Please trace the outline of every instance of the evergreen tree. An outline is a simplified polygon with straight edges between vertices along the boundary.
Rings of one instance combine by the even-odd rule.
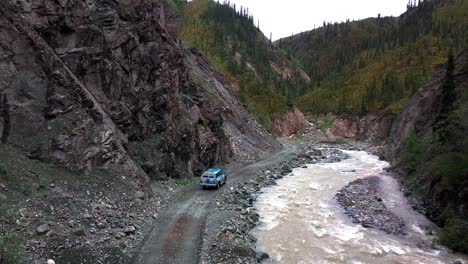
[[[448,59],[446,67],[446,75],[441,87],[441,91],[440,108],[438,115],[435,121],[434,130],[436,135],[440,141],[445,142],[448,140],[448,132],[446,128],[449,121],[449,114],[453,111],[456,98],[454,78],[454,58],[453,51],[449,50]]]
[[[269,115],[286,110],[290,107],[287,99],[293,100],[302,93],[298,91],[308,91],[303,86],[311,85],[307,82],[297,82],[294,77],[290,78],[284,78],[270,64],[275,63],[281,67],[289,66],[287,58],[269,47],[272,43],[272,33],[269,39],[264,37],[259,30],[260,22],[255,23],[247,8],[230,6],[230,2],[226,1],[222,4],[207,0],[196,0],[188,2],[184,8],[181,33],[182,38],[202,51],[213,63],[219,70],[236,79],[240,87],[239,97],[249,110],[255,114],[268,129]],[[295,70],[291,74],[298,76],[295,67],[291,67]]]

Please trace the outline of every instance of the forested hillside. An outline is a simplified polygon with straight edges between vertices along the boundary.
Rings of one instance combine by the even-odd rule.
[[[271,125],[270,117],[276,113],[292,108],[292,99],[303,93],[308,85],[310,80],[308,76],[298,67],[291,62],[282,54],[277,51],[272,44],[254,24],[253,18],[246,8],[233,6],[227,2],[223,3],[207,0],[195,0],[190,2],[182,1],[174,2],[179,11],[181,17],[180,34],[181,38],[204,53],[218,69],[236,81],[238,85],[240,98],[250,111],[254,113],[268,129]]]
[[[438,241],[457,251],[468,253],[468,141],[466,135],[468,131],[468,51],[464,51],[456,59],[451,52],[445,67],[438,70],[430,81],[425,84],[411,99],[395,122],[388,142],[389,158],[398,161],[394,163],[394,167],[402,171],[404,187],[409,194],[419,202],[428,216],[443,228]]]
[[[425,0],[416,5],[408,5],[408,11],[400,17],[378,17],[358,21],[329,24],[325,24],[320,28],[277,41],[275,44],[292,58],[300,63],[313,81],[307,93],[295,101],[301,110],[312,113],[331,112],[368,112],[388,108],[396,112],[400,111],[406,101],[429,77],[436,66],[445,62],[450,48],[456,53],[467,46],[468,26],[468,0]]]

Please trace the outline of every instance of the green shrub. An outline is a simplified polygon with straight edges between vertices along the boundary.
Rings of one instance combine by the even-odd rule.
[[[5,164],[1,163],[0,164],[0,175],[6,175],[7,173],[7,168]]]
[[[468,222],[458,218],[450,218],[447,222],[441,231],[439,235],[439,242],[444,245],[456,251],[464,253],[468,253]]]
[[[407,141],[401,156],[403,164],[402,164],[405,171],[409,174],[415,171],[425,160],[425,158],[428,153],[430,148],[430,144],[426,142],[422,139],[417,138],[414,132],[410,132],[407,138]]]
[[[265,111],[263,107],[259,106],[257,106],[254,112],[254,114],[262,125],[269,131],[271,131],[271,120],[269,114]]]
[[[245,89],[241,88],[239,96],[241,101],[246,107],[249,112],[254,114],[254,115],[257,119],[266,129],[270,131],[271,129],[271,121],[270,116],[263,106],[254,102],[250,97],[248,93]]]
[[[257,176],[255,180],[257,184],[258,183],[261,184],[261,183],[265,182],[266,179],[265,178],[263,175],[258,175],[260,176]]]
[[[324,119],[319,122],[318,127],[321,131],[322,130],[328,129],[332,127],[335,121],[335,120],[331,118],[325,117]]]
[[[5,204],[0,204],[0,264],[19,264],[25,263],[23,250],[21,248],[22,242],[22,238],[12,229],[7,227],[5,223],[11,223],[13,218],[12,216],[11,209]]]
[[[437,156],[432,160],[430,166],[427,167],[434,174],[442,177],[443,182],[452,189],[456,189],[461,183],[468,179],[468,156],[465,154],[457,152],[451,152],[447,153],[444,153]]]
[[[4,230],[0,230],[0,264],[15,264],[26,263],[24,260],[24,255],[20,249],[21,245],[21,238],[17,235],[9,231],[8,232]]]
[[[196,183],[199,178],[197,177],[192,177],[188,178],[183,178],[175,179],[175,181],[177,185],[185,186],[189,186]]]
[[[468,62],[466,62],[463,66],[463,71],[466,73],[468,73]]]
[[[32,191],[32,184],[30,182],[26,181],[22,182],[19,182],[17,186],[17,191],[25,195],[30,195]]]
[[[172,9],[176,15],[177,17],[181,17],[182,13],[182,10],[181,10],[183,7],[184,1],[176,0],[173,0],[169,1],[169,5],[170,4]]]

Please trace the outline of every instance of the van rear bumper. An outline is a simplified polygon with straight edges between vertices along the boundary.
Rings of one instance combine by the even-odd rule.
[[[200,186],[214,187],[218,185],[216,183],[212,184],[204,183],[200,183]]]

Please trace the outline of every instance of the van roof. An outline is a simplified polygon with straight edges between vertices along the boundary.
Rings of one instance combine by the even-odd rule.
[[[218,168],[210,168],[210,169],[206,171],[206,173],[215,174],[219,172],[220,171],[222,170]]]

